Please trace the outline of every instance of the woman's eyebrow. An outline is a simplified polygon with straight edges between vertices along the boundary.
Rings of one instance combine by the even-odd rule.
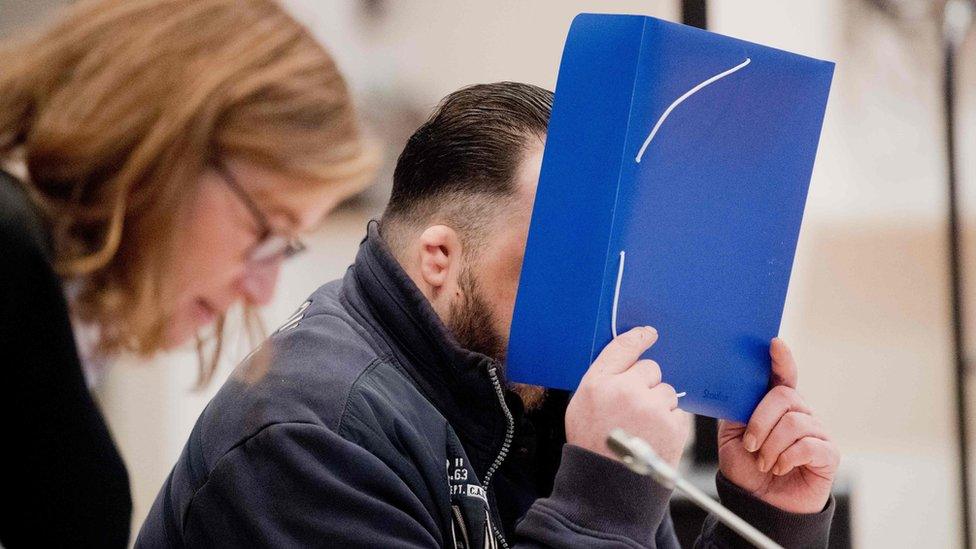
[[[301,216],[291,207],[285,204],[278,203],[275,199],[275,193],[266,191],[265,189],[259,189],[255,194],[254,199],[264,215],[272,225],[272,229],[277,230],[285,229],[291,232],[298,232],[301,226]]]

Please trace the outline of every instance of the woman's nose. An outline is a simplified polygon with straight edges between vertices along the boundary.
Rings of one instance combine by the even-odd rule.
[[[281,259],[267,262],[248,265],[240,284],[240,288],[247,303],[259,306],[265,305],[272,299],[280,270]]]

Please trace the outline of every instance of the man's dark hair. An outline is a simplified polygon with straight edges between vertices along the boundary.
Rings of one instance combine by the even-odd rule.
[[[394,173],[392,194],[381,222],[385,239],[396,249],[396,234],[432,221],[451,223],[464,240],[477,239],[476,230],[498,213],[497,207],[515,192],[514,177],[529,139],[543,137],[546,133],[552,107],[553,93],[533,85],[513,82],[471,85],[452,93],[439,104],[430,117],[409,139],[398,160]]]

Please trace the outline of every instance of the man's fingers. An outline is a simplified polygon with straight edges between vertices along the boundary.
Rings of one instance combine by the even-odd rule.
[[[754,412],[750,419],[743,437],[743,445],[747,451],[754,452],[764,444],[767,438],[782,416],[791,411],[796,411],[810,414],[811,410],[803,403],[798,394],[794,389],[781,385],[772,388],[762,400]]]
[[[658,335],[656,329],[649,327],[639,327],[630,330],[613,339],[603,350],[591,366],[589,371],[604,375],[621,373],[631,367],[640,357],[646,351],[656,342]]]
[[[659,383],[650,389],[651,395],[651,399],[656,403],[663,406],[672,411],[678,408],[678,398],[674,387],[666,383]]]
[[[628,369],[620,375],[625,383],[641,387],[650,388],[655,386],[661,382],[662,373],[659,366],[655,361],[644,359],[636,362]]]
[[[797,441],[807,437],[812,437],[827,440],[828,436],[819,420],[813,416],[805,413],[791,411],[782,416],[758,451],[758,465],[761,472],[766,472],[772,469],[782,453]]]
[[[772,360],[772,376],[770,382],[770,387],[783,385],[795,389],[798,381],[798,371],[796,363],[791,351],[784,341],[777,337],[772,339],[770,347],[770,356]]]
[[[840,462],[840,455],[836,445],[828,441],[814,437],[805,437],[795,442],[781,454],[771,469],[773,474],[781,476],[787,474],[795,468],[805,466],[811,468],[815,474],[819,474],[831,479]]]

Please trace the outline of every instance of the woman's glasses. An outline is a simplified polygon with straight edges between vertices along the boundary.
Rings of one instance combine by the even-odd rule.
[[[245,259],[248,264],[261,264],[287,259],[305,250],[306,246],[297,238],[275,232],[268,219],[255,202],[243,188],[228,168],[222,163],[217,163],[216,169],[230,190],[240,199],[250,212],[260,227],[261,233],[257,241],[248,251]]]

